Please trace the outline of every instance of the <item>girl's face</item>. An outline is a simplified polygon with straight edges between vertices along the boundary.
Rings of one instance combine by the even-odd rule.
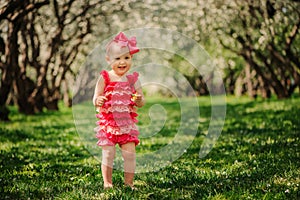
[[[125,54],[120,56],[119,56],[110,61],[110,64],[112,68],[116,75],[121,76],[122,76],[130,70],[132,63],[132,55],[131,55],[128,53]]]
[[[107,57],[106,58],[107,62],[111,65],[112,69],[115,73],[115,74],[119,76],[123,76],[124,74],[130,70],[132,63],[132,56],[129,52],[129,51],[128,47],[119,47],[121,46],[114,44],[116,43],[112,43],[108,51]]]

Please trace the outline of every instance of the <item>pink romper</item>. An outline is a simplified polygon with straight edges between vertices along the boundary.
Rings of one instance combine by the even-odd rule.
[[[127,81],[121,82],[111,82],[107,71],[103,70],[100,74],[103,76],[105,83],[104,95],[107,99],[101,107],[98,114],[95,115],[99,120],[95,129],[98,140],[97,145],[102,146],[113,146],[117,144],[121,145],[125,144],[129,142],[134,142],[137,146],[139,142],[138,136],[139,132],[136,123],[138,122],[136,118],[138,116],[136,112],[135,103],[131,100],[132,94],[136,93],[134,86],[135,83],[138,79],[139,74],[135,71],[133,74],[127,75]]]

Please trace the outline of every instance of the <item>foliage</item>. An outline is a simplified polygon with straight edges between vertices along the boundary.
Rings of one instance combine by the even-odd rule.
[[[61,199],[297,199],[300,195],[299,187],[300,181],[299,150],[299,135],[300,97],[295,97],[285,100],[278,100],[274,99],[253,101],[248,98],[241,98],[227,97],[227,115],[223,131],[215,147],[205,158],[199,160],[199,150],[207,129],[210,117],[210,99],[202,96],[199,101],[201,116],[199,120],[199,132],[192,144],[180,158],[167,167],[159,171],[136,175],[135,184],[138,190],[134,191],[123,187],[123,172],[115,171],[113,178],[116,188],[104,192],[99,162],[91,156],[78,136],[73,121],[71,109],[62,106],[59,112],[48,111],[34,116],[26,116],[18,113],[16,107],[10,107],[12,121],[0,124],[0,144],[1,164],[0,186],[1,199],[48,199],[52,198]],[[148,99],[147,107],[139,110],[140,121],[147,121],[148,110],[152,104],[158,103],[163,106],[177,106],[175,99]],[[137,151],[154,151],[157,146],[150,140],[146,140],[138,147]],[[178,127],[178,121],[169,119],[168,126],[161,137],[167,137],[175,132],[172,127]],[[177,109],[173,109],[170,114],[177,117]]]
[[[299,38],[300,14],[299,10],[300,6],[299,2],[289,1],[291,0],[277,1],[270,0],[258,1],[238,1],[224,2],[222,6],[218,11],[220,13],[225,13],[226,17],[213,25],[219,34],[218,38],[223,47],[230,50],[239,56],[243,57],[247,64],[251,69],[244,68],[246,72],[240,76],[245,77],[248,89],[257,91],[257,88],[261,88],[263,97],[269,97],[272,92],[279,98],[284,98],[288,97],[294,92],[295,88],[300,86],[300,72],[299,68],[300,62],[297,55],[299,54]]]
[[[227,91],[231,94],[235,93],[239,95],[248,92],[249,96],[254,97],[260,95],[266,98],[270,98],[272,94],[276,94],[278,98],[285,98],[290,96],[300,84],[299,63],[297,56],[299,53],[299,2],[287,0],[279,1],[272,0],[254,1],[249,0],[245,1],[221,1],[217,0],[199,1],[152,1],[142,2],[127,0],[129,1],[115,1],[120,5],[115,9],[119,12],[111,12],[107,19],[111,27],[112,32],[134,28],[155,27],[165,28],[180,32],[193,39],[203,46],[212,57],[213,62],[216,66],[224,71],[224,81],[226,84]],[[203,84],[193,84],[197,82],[203,82],[202,77],[192,72],[187,71],[183,73],[187,75],[191,85],[195,85],[195,90],[200,90],[199,87],[204,90],[203,94],[207,93]],[[176,58],[170,61],[173,67],[180,71],[181,65]],[[107,9],[111,7],[107,4]],[[159,60],[158,56],[154,59]]]
[[[40,1],[30,0],[22,1],[10,1],[0,4],[0,19],[1,23],[0,42],[1,49],[0,64],[1,75],[0,94],[1,95],[0,108],[9,103],[9,97],[18,107],[20,112],[28,114],[32,114],[43,111],[43,109],[58,110],[58,100],[64,98],[67,104],[70,104],[69,89],[70,91],[68,77],[73,76],[71,68],[78,54],[84,50],[80,47],[85,44],[87,36],[92,32],[92,24],[91,20],[95,14],[91,11],[100,4],[96,1],[79,1],[67,0],[63,1],[49,0]]]
[[[240,1],[236,0],[178,1],[155,0],[147,1],[119,0],[110,1],[48,0],[21,0],[16,1],[8,1],[0,3],[0,72],[1,76],[0,91],[0,109],[5,111],[5,106],[12,102],[18,105],[20,111],[29,114],[40,112],[44,109],[57,109],[58,100],[63,99],[70,105],[70,91],[74,85],[74,79],[87,54],[100,42],[118,32],[135,28],[156,27],[177,31],[196,41],[204,47],[211,56],[214,64],[222,71],[226,88],[228,93],[241,95],[247,92],[252,97],[262,96],[269,99],[273,93],[279,98],[290,97],[296,90],[300,83],[299,66],[299,1],[286,0],[278,1],[272,0],[254,1],[250,0]],[[154,52],[155,56],[150,58],[155,61],[169,64],[185,76],[199,94],[208,94],[205,79],[190,67],[186,70],[187,64],[185,58],[159,58],[164,52]],[[87,73],[82,82],[86,83],[87,87],[92,87],[95,76]],[[6,120],[7,116],[1,112],[0,117]],[[162,40],[159,36],[155,40]],[[143,51],[147,54],[148,50]]]

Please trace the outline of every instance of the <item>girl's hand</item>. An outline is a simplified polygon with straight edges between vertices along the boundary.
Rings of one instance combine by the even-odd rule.
[[[133,94],[132,97],[132,101],[136,103],[138,107],[139,106],[143,106],[143,99],[142,95],[135,93],[137,94]]]
[[[96,98],[95,105],[97,107],[101,107],[107,99],[105,96],[99,96]]]

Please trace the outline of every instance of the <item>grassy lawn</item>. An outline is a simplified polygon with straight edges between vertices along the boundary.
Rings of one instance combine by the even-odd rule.
[[[0,199],[300,199],[300,193],[299,187],[300,181],[299,143],[300,131],[300,96],[285,100],[260,100],[252,101],[247,98],[227,97],[227,111],[225,123],[222,133],[212,151],[206,157],[199,159],[199,153],[200,147],[208,129],[211,109],[208,97],[200,97],[199,101],[201,117],[195,121],[199,122],[199,128],[193,142],[179,158],[160,170],[146,173],[138,173],[135,178],[136,192],[123,187],[123,172],[119,170],[114,171],[113,179],[115,186],[114,190],[103,191],[103,187],[99,161],[87,150],[85,142],[77,133],[73,117],[72,109],[61,107],[60,112],[47,112],[33,116],[25,116],[17,113],[16,108],[12,107],[11,122],[0,122]],[[137,148],[137,153],[152,152],[171,142],[179,126],[180,116],[178,104],[174,99],[158,99],[152,98],[147,101],[147,105],[139,111],[139,118],[141,127],[151,121],[148,112],[151,106],[157,104],[163,107],[168,117],[164,126],[155,136],[147,135],[141,139],[141,144]],[[189,126],[181,125],[188,130]],[[94,133],[91,129],[92,138]]]

